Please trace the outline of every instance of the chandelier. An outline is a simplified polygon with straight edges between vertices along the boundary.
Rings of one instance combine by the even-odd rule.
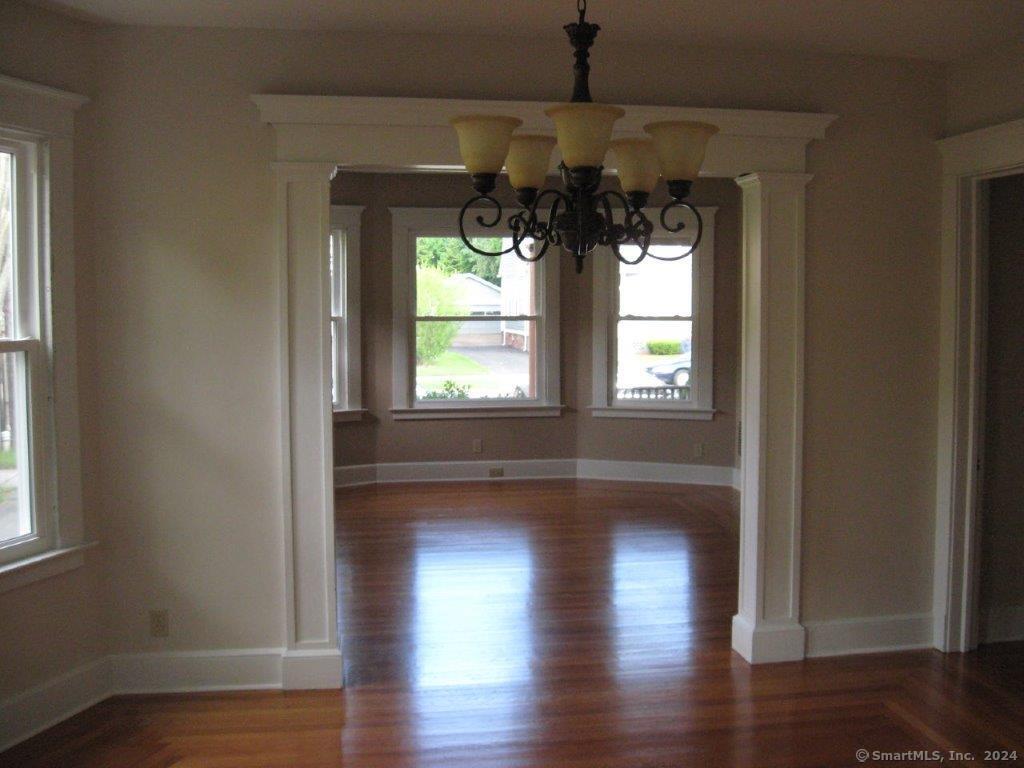
[[[460,234],[464,244],[479,255],[500,256],[513,252],[523,261],[536,262],[555,244],[575,258],[577,274],[583,271],[584,258],[598,246],[608,246],[621,263],[636,264],[646,257],[669,261],[685,258],[699,245],[703,226],[698,210],[686,200],[703,161],[707,143],[718,127],[693,121],[661,121],[643,126],[649,137],[611,140],[614,123],[626,113],[617,106],[593,103],[589,88],[589,53],[600,27],[586,21],[587,0],[577,0],[578,21],[564,26],[574,51],[574,88],[570,102],[549,107],[544,113],[554,121],[556,137],[513,133],[523,122],[515,117],[492,115],[465,115],[450,120],[458,135],[461,156],[477,195],[466,202],[459,215]],[[505,250],[492,252],[481,249],[466,235],[466,217],[473,215],[481,204],[493,209],[475,215],[476,224],[487,229],[500,227],[504,215],[501,203],[493,196],[498,174],[505,167],[520,207],[507,221],[512,244]],[[660,211],[661,226],[670,233],[679,233],[686,227],[684,211],[689,211],[696,220],[696,234],[689,248],[674,256],[656,255],[649,251],[654,227],[643,210],[660,176],[665,178],[671,199]],[[611,148],[622,192],[600,189],[605,155]],[[562,189],[543,188],[555,144],[560,148]],[[622,253],[624,245],[640,249],[632,259]],[[621,208],[621,223],[615,222],[615,207]],[[527,240],[533,240],[533,248],[521,249]]]

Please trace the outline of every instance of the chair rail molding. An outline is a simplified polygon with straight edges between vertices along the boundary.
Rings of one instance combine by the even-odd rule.
[[[277,168],[280,286],[280,340],[282,484],[288,651],[283,662],[298,664],[294,675],[283,674],[284,687],[337,687],[342,683],[333,568],[334,544],[326,254],[329,222],[329,182],[335,168],[357,171],[429,172],[462,170],[456,138],[447,121],[452,115],[470,113],[510,114],[523,118],[525,130],[552,132],[540,102],[285,95],[253,95],[260,122],[273,126],[273,165]],[[745,451],[753,479],[744,478],[739,627],[751,629],[734,634],[734,647],[750,662],[803,658],[803,629],[797,624],[799,552],[799,488],[802,429],[802,288],[803,202],[807,144],[822,137],[835,116],[825,114],[631,105],[614,134],[619,137],[640,136],[645,123],[658,120],[705,120],[721,127],[709,145],[703,173],[708,176],[734,178],[757,172],[744,183],[744,243],[761,243],[751,264],[771,275],[773,283],[748,279],[743,301],[766,313],[776,297],[784,300],[786,310],[772,311],[771,323],[759,326],[759,349],[784,352],[784,366],[747,366],[743,397],[758,418],[744,426],[744,444],[756,446],[760,453]],[[766,402],[764,387],[769,378],[774,388],[772,403]],[[768,637],[784,639],[767,651]],[[784,418],[785,429],[766,430]],[[780,627],[770,623],[781,617],[789,622]],[[778,401],[779,413],[766,414]],[[784,539],[785,547],[766,544]],[[778,456],[765,465],[764,456]]]
[[[942,159],[942,191],[939,344],[939,383],[937,420],[936,493],[936,517],[933,582],[933,646],[945,652],[965,652],[977,646],[976,585],[979,577],[978,546],[979,457],[983,436],[982,392],[986,263],[987,180],[1024,171],[1024,119],[941,139],[938,144]]]

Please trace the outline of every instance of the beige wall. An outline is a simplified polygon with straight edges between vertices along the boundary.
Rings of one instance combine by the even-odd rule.
[[[1019,621],[1024,618],[1024,472],[1024,412],[1020,409],[1024,398],[1024,304],[1020,301],[1024,293],[1024,174],[993,180],[990,184],[989,305],[988,313],[984,468],[982,510],[982,540],[980,611],[983,641],[987,620],[1017,615]]]
[[[0,595],[0,699],[68,671],[101,656],[105,648],[101,597],[102,553],[95,550],[86,555],[86,567]],[[4,4],[0,17],[0,73],[87,94],[92,93],[95,75],[93,39],[91,26],[14,2]],[[90,131],[88,127],[95,111],[88,105],[80,111],[75,138],[77,154],[75,165],[76,220],[90,220],[89,192],[91,188]],[[96,453],[86,450],[82,467],[85,484],[85,530],[87,539],[103,539],[95,484],[87,481],[99,472]],[[76,232],[78,302],[88,295],[89,227],[79,226]],[[93,393],[88,375],[79,377],[82,402],[90,402]],[[89,340],[80,340],[80,355],[86,360],[89,353]],[[83,432],[83,445],[90,446],[90,436]]]
[[[317,93],[564,100],[571,85],[566,47],[529,40],[100,27],[92,34],[97,69],[91,86],[47,69],[54,47],[39,25],[39,40],[13,74],[79,87],[96,98],[83,122],[92,172],[83,181],[94,207],[82,217],[82,376],[88,383],[82,409],[90,515],[102,516],[110,643],[113,649],[268,647],[284,640],[277,340],[279,336],[270,130],[257,124],[251,93]],[[840,115],[827,138],[810,147],[807,215],[807,342],[803,573],[805,620],[928,612],[929,608],[934,494],[938,217],[938,158],[933,141],[942,129],[946,94],[943,68],[929,63],[709,49],[599,44],[592,62],[596,97],[618,102],[823,111]],[[146,637],[146,611],[154,606],[170,609],[172,637],[159,643]],[[21,632],[51,633],[52,617]],[[13,35],[6,13],[0,15],[6,39]],[[566,369],[566,382],[584,374]],[[62,608],[54,594],[51,617]]]
[[[946,134],[952,135],[1024,117],[1024,41],[1018,41],[964,61],[950,64],[948,76]]]
[[[591,319],[592,271],[588,264],[583,275],[576,275],[570,260],[562,258],[560,278],[562,390],[568,410],[561,418],[398,421],[391,419],[392,291],[391,220],[387,207],[460,207],[472,192],[465,175],[391,175],[340,173],[332,185],[333,203],[366,205],[361,235],[365,405],[370,413],[362,423],[342,423],[335,427],[335,465],[385,462],[506,459],[543,459],[572,457],[724,465],[735,465],[735,396],[737,348],[739,188],[730,180],[700,180],[690,198],[701,205],[719,205],[716,231],[715,404],[721,411],[712,422],[684,421],[593,419],[589,413],[591,382]],[[693,443],[705,443],[705,456],[693,458]],[[475,438],[482,439],[482,454],[471,453]]]

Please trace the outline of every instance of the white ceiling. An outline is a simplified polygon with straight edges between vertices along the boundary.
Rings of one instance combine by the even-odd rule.
[[[978,53],[1024,36],[1024,0],[590,0],[588,19],[602,25],[604,39],[649,39],[680,44],[732,45],[746,48],[783,49],[902,57],[949,61]],[[199,26],[432,33],[558,36],[562,25],[574,19],[574,0],[290,0],[37,0],[41,4],[105,22],[139,25]]]

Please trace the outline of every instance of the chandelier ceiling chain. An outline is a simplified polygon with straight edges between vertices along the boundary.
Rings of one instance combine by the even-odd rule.
[[[647,257],[669,261],[685,258],[700,244],[703,225],[698,209],[685,200],[702,164],[708,139],[719,129],[706,123],[683,121],[654,122],[643,127],[649,138],[611,139],[614,123],[626,113],[618,107],[593,102],[589,88],[590,50],[601,26],[586,21],[587,0],[577,0],[578,21],[564,26],[574,51],[574,83],[571,101],[545,110],[555,123],[556,137],[513,133],[523,122],[517,118],[494,115],[458,116],[451,121],[458,134],[461,154],[476,193],[459,212],[459,234],[468,248],[481,255],[500,256],[514,252],[522,260],[535,263],[553,246],[560,246],[575,259],[577,273],[582,272],[585,256],[599,246],[607,246],[622,263],[635,264]],[[654,255],[650,248],[654,227],[643,210],[660,176],[666,179],[671,201],[660,210],[659,224],[670,233],[680,233],[687,227],[685,214],[670,222],[670,214],[689,212],[696,224],[693,241],[685,251],[670,257]],[[521,208],[506,220],[511,239],[510,248],[494,252],[478,248],[467,234],[466,219],[470,215],[480,228],[498,228],[505,217],[502,205],[493,194],[497,177],[504,166]],[[604,159],[609,147],[616,156],[617,173],[623,191],[600,190]],[[543,188],[556,142],[563,158],[559,166],[564,189]],[[621,249],[630,245],[640,250],[636,258],[628,258]],[[622,208],[621,223],[615,221],[616,208]],[[478,213],[481,204],[492,210]]]

